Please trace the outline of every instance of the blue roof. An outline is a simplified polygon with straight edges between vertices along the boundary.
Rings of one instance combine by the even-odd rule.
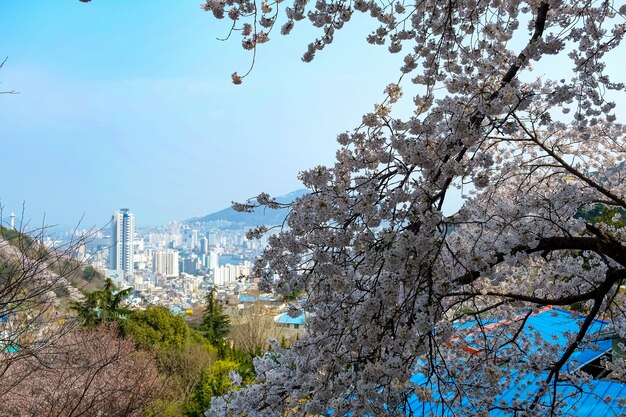
[[[252,303],[257,301],[257,299],[255,296],[247,294],[243,294],[239,297],[239,301],[242,302]]]
[[[579,389],[569,383],[559,382],[556,387],[556,394],[565,416],[571,415],[607,417],[626,413],[626,405],[617,403],[619,398],[626,398],[626,383],[603,380],[595,380]],[[578,313],[556,308],[549,308],[527,318],[523,334],[532,340],[538,334],[543,339],[565,349],[567,345],[567,337],[578,332],[585,316]],[[548,373],[544,371],[537,374],[528,373],[504,387],[502,393],[496,396],[494,405],[504,408],[513,406],[515,402],[526,404],[533,401],[539,390],[540,384],[547,379]],[[570,371],[594,360],[611,349],[611,339],[593,338],[607,326],[607,322],[596,319],[589,328],[590,344],[579,349],[572,355],[565,370]],[[432,402],[420,401],[416,395],[412,395],[409,399],[410,414],[416,415],[431,414],[444,416],[473,415],[480,411],[486,411],[474,406],[468,399],[470,393],[461,400],[460,409],[458,403],[451,407]],[[446,396],[446,390],[431,384],[423,374],[419,373],[410,378],[415,384],[433,389]],[[491,321],[481,324],[494,331],[486,337],[497,337],[497,329],[502,323]],[[489,411],[489,416],[503,416],[512,414],[495,407]],[[540,403],[546,405],[551,404],[553,392],[551,390],[540,399]],[[472,322],[457,327],[471,330]],[[539,342],[528,354],[536,353],[540,346]],[[472,347],[472,336],[467,339]],[[456,395],[451,390],[447,395]],[[471,387],[473,391],[479,387]]]
[[[626,412],[626,406],[618,404],[618,399],[626,397],[626,384],[619,382],[595,380],[579,389],[568,383],[558,383],[556,388],[557,402],[565,416],[589,416],[600,417],[617,416]],[[539,390],[540,383],[546,379],[547,372],[536,375],[529,374],[505,388],[502,393],[496,396],[494,403],[489,410],[489,417],[508,416],[512,414],[505,408],[515,406],[515,403],[527,405],[533,401]],[[416,395],[412,395],[408,401],[408,415],[420,415],[457,416],[474,415],[481,411],[487,411],[481,406],[476,406],[469,401],[468,396],[463,398],[460,405],[457,403],[451,406],[433,402],[420,401]],[[417,385],[427,387],[446,396],[446,389],[438,390],[437,386],[429,383],[424,375],[418,374],[411,379]],[[553,392],[550,390],[540,398],[540,404],[547,406],[551,405]],[[450,401],[456,392],[447,391]]]
[[[3,350],[8,353],[15,353],[19,351],[19,346],[15,345],[11,345],[4,347]]]
[[[469,329],[478,324],[479,324],[479,321],[473,320],[469,320],[471,321],[461,322],[455,322],[453,326],[457,329]],[[481,319],[480,321],[480,325],[484,327],[487,326],[497,323],[501,321],[501,319]]]
[[[527,332],[534,331],[538,331],[544,340],[553,342],[563,348],[567,348],[567,334],[577,334],[586,316],[578,313],[556,308],[529,317],[527,324]],[[571,361],[581,365],[587,363],[592,357],[595,358],[612,348],[612,344],[610,340],[605,340],[601,341],[593,340],[593,347],[586,347],[575,352],[572,356]],[[593,338],[593,334],[598,334],[601,330],[605,329],[608,323],[601,320],[595,319],[586,333]]]
[[[306,325],[306,322],[304,313],[302,313],[298,316],[294,318],[290,317],[288,313],[282,313],[282,314],[278,316],[275,318],[275,322],[281,324]]]
[[[535,400],[541,385],[548,377],[548,371],[540,371],[525,374],[514,372],[509,382],[501,380],[502,392],[496,395],[493,404],[487,405],[470,401],[482,388],[473,384],[468,385],[458,384],[452,379],[445,381],[430,379],[423,373],[417,373],[410,379],[414,384],[428,389],[433,393],[433,400],[421,399],[413,393],[407,401],[407,416],[424,416],[428,415],[449,417],[470,416],[485,413],[491,417],[508,416],[513,415],[511,408],[530,404]],[[626,382],[621,382],[606,380],[594,380],[577,387],[568,382],[559,381],[554,387],[554,379],[549,390],[539,398],[539,405],[549,406],[556,396],[558,405],[564,416],[603,417],[626,415]],[[540,335],[542,339],[565,349],[567,345],[567,337],[578,332],[585,317],[581,314],[555,308],[548,308],[526,319],[523,335],[533,340],[536,335]],[[590,343],[577,350],[572,356],[563,372],[575,370],[599,357],[611,349],[611,340],[601,338],[599,333],[607,326],[607,322],[595,319],[588,332]],[[480,323],[484,328],[485,339],[498,337],[498,327],[505,323],[492,320]],[[461,324],[455,323],[455,327],[471,331],[475,322],[467,322]],[[503,326],[500,335],[506,335],[509,329]],[[471,348],[473,342],[471,333],[467,340]],[[527,353],[536,353],[541,344],[536,344],[535,350]],[[447,388],[447,384],[454,385],[455,389]],[[332,415],[334,411],[330,410],[326,415]],[[537,409],[539,413],[546,410]],[[594,333],[599,337],[594,339]]]
[[[557,308],[547,308],[536,314],[532,315],[527,318],[523,332],[524,336],[533,340],[538,333],[544,341],[549,341],[553,344],[565,349],[567,345],[567,337],[578,332],[586,316],[579,313]],[[571,356],[566,368],[567,371],[575,370],[601,356],[612,348],[612,342],[608,339],[594,338],[594,334],[599,334],[609,323],[595,318],[587,333],[591,343],[580,348]],[[481,335],[487,334],[485,338],[505,337],[509,339],[512,335],[507,332],[497,332],[500,322],[489,320],[481,323],[488,329],[492,329],[492,332],[482,331]],[[456,327],[471,330],[473,322],[468,322]],[[536,352],[542,345],[538,343],[526,354],[530,355]],[[477,347],[472,343],[473,338],[469,336],[468,340],[470,348]]]

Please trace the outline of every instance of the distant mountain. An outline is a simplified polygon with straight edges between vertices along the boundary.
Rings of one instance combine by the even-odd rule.
[[[187,223],[217,221],[222,220],[227,221],[239,226],[248,227],[252,227],[260,225],[267,225],[269,226],[282,224],[286,217],[289,211],[288,209],[279,209],[275,210],[262,207],[256,209],[251,213],[246,213],[238,212],[229,207],[202,217],[197,217],[184,221]],[[311,192],[306,189],[300,189],[276,198],[276,201],[284,204],[293,202],[297,198]]]

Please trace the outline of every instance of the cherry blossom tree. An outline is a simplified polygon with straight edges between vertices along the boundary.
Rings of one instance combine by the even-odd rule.
[[[32,356],[18,362],[5,373],[0,383],[4,393],[0,397],[0,415],[18,416],[141,416],[150,403],[162,393],[164,381],[158,376],[155,360],[148,353],[137,351],[134,342],[120,338],[115,327],[100,326],[96,329],[77,328],[65,334],[53,344],[47,346],[36,356]]]
[[[587,0],[448,0],[388,1],[296,0],[285,7],[281,2],[244,0],[209,0],[201,6],[218,18],[231,19],[231,36],[242,34],[242,48],[254,51],[269,40],[277,25],[286,36],[297,22],[307,19],[322,33],[306,49],[302,59],[307,63],[328,46],[356,12],[368,14],[377,26],[366,41],[405,55],[397,78],[386,87],[383,99],[354,131],[339,134],[336,164],[303,171],[299,177],[312,192],[293,203],[284,229],[272,237],[259,268],[280,275],[279,290],[306,294],[307,334],[289,349],[278,349],[257,361],[258,383],[212,402],[211,415],[239,415],[322,414],[331,409],[337,414],[406,415],[410,396],[443,403],[462,415],[493,411],[542,415],[558,412],[559,402],[543,400],[559,383],[582,384],[589,377],[563,368],[575,351],[588,342],[588,330],[596,317],[608,318],[618,336],[626,336],[624,301],[618,290],[626,275],[626,230],[608,221],[588,219],[582,214],[601,205],[619,217],[626,207],[626,141],[615,103],[623,98],[624,85],[614,64],[623,53],[626,6],[613,1]],[[575,303],[586,306],[589,314],[561,347],[522,332],[529,314],[546,305],[567,306]],[[469,335],[458,320],[482,320],[488,316],[511,320],[497,338],[473,327],[476,354],[470,357],[459,347]],[[529,401],[504,406],[496,402],[497,394],[531,373],[542,379]],[[393,112],[404,95],[413,99],[413,115],[403,118]],[[278,204],[263,193],[250,204],[237,205],[241,209]],[[411,377],[420,372],[431,385],[418,385]],[[234,74],[232,82],[240,83],[245,75]]]
[[[44,227],[36,228],[26,224],[20,224],[9,227],[0,227],[0,380],[10,367],[21,360],[38,356],[40,352],[65,335],[74,325],[68,320],[64,303],[80,298],[79,287],[81,283],[79,278],[83,265],[73,257],[76,252],[84,243],[84,239],[78,237],[65,244],[53,247],[43,243],[50,229]],[[0,218],[3,211],[0,206]]]

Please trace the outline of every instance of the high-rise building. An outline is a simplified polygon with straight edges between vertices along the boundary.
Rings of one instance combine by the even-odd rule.
[[[175,277],[179,275],[179,265],[178,252],[173,250],[166,250],[162,251],[155,251],[153,257],[153,271],[157,274],[164,275],[170,277]]]
[[[191,250],[195,250],[197,249],[199,244],[198,241],[198,231],[196,230],[192,230],[191,233],[191,243],[190,241],[191,246],[190,248]]]
[[[219,265],[219,256],[218,252],[214,251],[210,251],[209,253],[208,268],[211,269],[215,270]]]
[[[214,271],[214,284],[219,286],[224,285],[231,283],[234,283],[240,278],[248,277],[250,274],[251,266],[249,262],[245,262],[244,265],[232,265],[228,264],[224,266],[218,266]]]
[[[127,274],[132,275],[134,270],[133,266],[134,250],[133,244],[134,234],[134,214],[129,209],[123,208],[118,213],[114,213],[111,223],[112,227],[111,240],[111,247],[109,261],[109,268],[114,270],[123,271]]]
[[[200,253],[205,254],[207,254],[209,249],[208,240],[206,237],[204,237],[200,239]]]
[[[218,246],[219,244],[218,237],[214,232],[206,234],[209,241],[209,246]]]

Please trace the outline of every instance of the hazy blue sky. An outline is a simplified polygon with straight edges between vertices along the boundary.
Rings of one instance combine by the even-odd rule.
[[[211,212],[264,191],[279,195],[302,187],[296,177],[299,170],[334,161],[336,133],[355,127],[364,113],[381,99],[384,86],[394,78],[402,56],[390,57],[384,48],[369,46],[364,40],[369,28],[358,22],[339,34],[334,45],[309,65],[299,59],[316,30],[303,21],[288,38],[275,34],[271,42],[260,49],[254,73],[240,86],[230,84],[230,73],[246,71],[251,55],[240,47],[239,35],[227,43],[215,39],[227,32],[227,21],[219,22],[199,7],[200,0],[94,0],[86,5],[76,0],[3,0],[0,6],[0,58],[9,57],[0,74],[0,90],[17,90],[19,95],[0,95],[1,201],[6,216],[11,210],[18,213],[25,202],[26,218],[39,223],[45,212],[47,223],[74,226],[84,214],[84,226],[105,224],[114,210],[129,206],[135,213],[139,225],[154,225]]]

